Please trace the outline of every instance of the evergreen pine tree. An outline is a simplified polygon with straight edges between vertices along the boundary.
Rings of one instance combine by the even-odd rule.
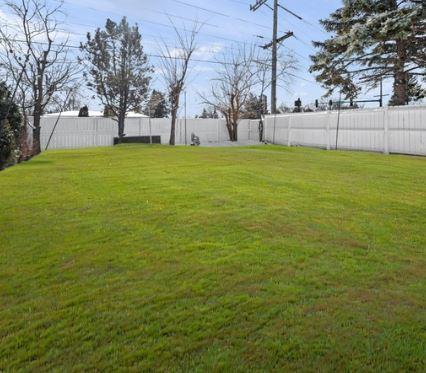
[[[218,119],[219,117],[215,107],[212,108],[210,107],[206,108],[203,108],[202,114],[198,116],[198,118],[207,119]]]
[[[258,119],[264,114],[266,114],[266,110],[265,105],[266,101],[264,96],[260,97],[255,96],[254,94],[250,93],[250,94],[244,106],[243,111],[241,117],[243,119]]]
[[[390,101],[390,105],[405,105],[408,101],[419,98],[422,94],[420,78],[425,75],[426,55],[426,30],[424,5],[422,1],[406,0],[343,0],[343,6],[331,14],[329,18],[321,21],[326,31],[333,33],[333,37],[322,42],[313,42],[320,52],[311,57],[313,64],[310,71],[318,73],[317,80],[321,82],[330,95],[337,87],[348,97],[354,97],[358,94],[361,84],[366,84],[370,88],[376,87],[382,79],[393,78],[393,95]]]
[[[170,113],[170,108],[166,96],[163,92],[158,91],[154,89],[152,92],[144,111],[144,114],[153,118],[167,118]]]
[[[148,64],[147,56],[143,50],[141,34],[137,25],[131,27],[124,16],[118,24],[108,18],[104,31],[98,28],[93,36],[89,32],[86,44],[82,46],[86,59],[90,64],[89,75],[91,79],[88,85],[95,90],[100,100],[109,109],[104,112],[105,117],[112,114],[112,118],[118,122],[118,137],[124,136],[124,125],[126,114],[130,111],[140,112],[142,104],[146,98],[150,78],[151,68]]]

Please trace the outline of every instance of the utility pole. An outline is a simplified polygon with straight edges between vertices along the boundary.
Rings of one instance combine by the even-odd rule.
[[[187,93],[185,90],[184,94],[185,100],[185,115],[184,124],[185,128],[184,129],[185,141],[185,145],[187,145]]]
[[[274,0],[273,15],[273,25],[272,48],[272,67],[271,102],[271,114],[276,114],[276,99],[277,77],[277,43],[278,21],[278,0]]]
[[[274,0],[273,8],[267,4],[267,0],[256,0],[256,3],[254,5],[250,5],[250,10],[254,12],[259,9],[263,4],[273,11],[273,30],[272,41],[266,45],[262,46],[263,50],[272,47],[272,59],[271,94],[271,114],[277,114],[277,57],[278,44],[290,37],[295,35],[291,32],[288,32],[279,38],[278,37],[278,7],[280,7],[289,13],[300,19],[303,19],[297,15],[286,8],[279,4],[278,0]]]

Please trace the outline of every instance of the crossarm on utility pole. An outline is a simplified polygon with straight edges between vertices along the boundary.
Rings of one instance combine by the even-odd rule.
[[[263,5],[267,6],[273,10],[273,30],[272,41],[266,45],[262,46],[263,50],[272,47],[272,66],[271,89],[271,114],[275,114],[277,112],[276,107],[277,97],[276,99],[277,87],[277,48],[279,43],[290,37],[295,35],[291,32],[288,32],[284,35],[277,39],[278,27],[278,7],[280,7],[297,18],[302,19],[302,18],[293,12],[278,3],[278,0],[274,0],[273,8],[268,5],[266,0],[256,0],[255,4],[250,6],[250,10],[254,12],[259,9]]]
[[[276,39],[277,43],[278,44],[285,40],[286,39],[295,35],[294,34],[293,32],[287,32],[286,34]],[[273,42],[271,42],[266,44],[262,46],[261,47],[261,48],[266,49],[271,48],[269,47],[273,46]]]
[[[255,11],[259,8],[268,1],[266,0],[257,0],[255,4],[254,5],[250,5],[250,9],[251,11]]]

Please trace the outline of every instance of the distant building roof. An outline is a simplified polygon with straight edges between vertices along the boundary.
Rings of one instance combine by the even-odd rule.
[[[78,117],[79,112],[78,110],[76,111],[66,111],[62,112],[60,117]],[[89,110],[89,117],[103,117],[103,112],[101,111],[97,111]],[[127,115],[128,118],[143,117],[147,117],[146,115],[134,112],[128,112]],[[59,115],[60,113],[49,113],[51,114],[46,114],[43,116],[48,117],[55,117]]]

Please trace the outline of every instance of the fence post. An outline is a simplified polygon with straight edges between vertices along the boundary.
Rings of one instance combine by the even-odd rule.
[[[273,133],[273,138],[272,143],[275,144],[275,140],[276,126],[276,113],[274,114],[274,118]]]
[[[327,150],[330,150],[331,146],[330,145],[330,126],[331,114],[328,110],[327,112],[326,125],[326,146]]]
[[[216,119],[217,135],[217,143],[220,143],[220,119]]]
[[[184,134],[185,126],[185,120],[186,119],[182,118],[180,120],[180,137],[181,141],[180,143],[181,145],[185,143],[184,138],[185,132]]]
[[[268,117],[265,115],[264,114],[263,121],[263,141],[265,142],[269,141],[267,139],[267,125]]]
[[[98,145],[97,143],[97,139],[98,133],[97,135],[98,129],[98,121],[96,118],[93,122],[93,146],[97,146]]]
[[[287,135],[288,135],[287,138],[288,142],[287,140],[287,146],[290,147],[291,147],[291,133],[292,125],[291,127],[292,123],[292,115],[290,115],[289,118],[288,126],[287,131],[288,132]]]
[[[389,109],[385,108],[383,110],[383,116],[384,140],[384,152],[385,154],[389,154],[389,125],[388,110]]]
[[[93,124],[92,142],[92,146],[96,146],[96,134],[97,130],[96,121],[94,121]]]

